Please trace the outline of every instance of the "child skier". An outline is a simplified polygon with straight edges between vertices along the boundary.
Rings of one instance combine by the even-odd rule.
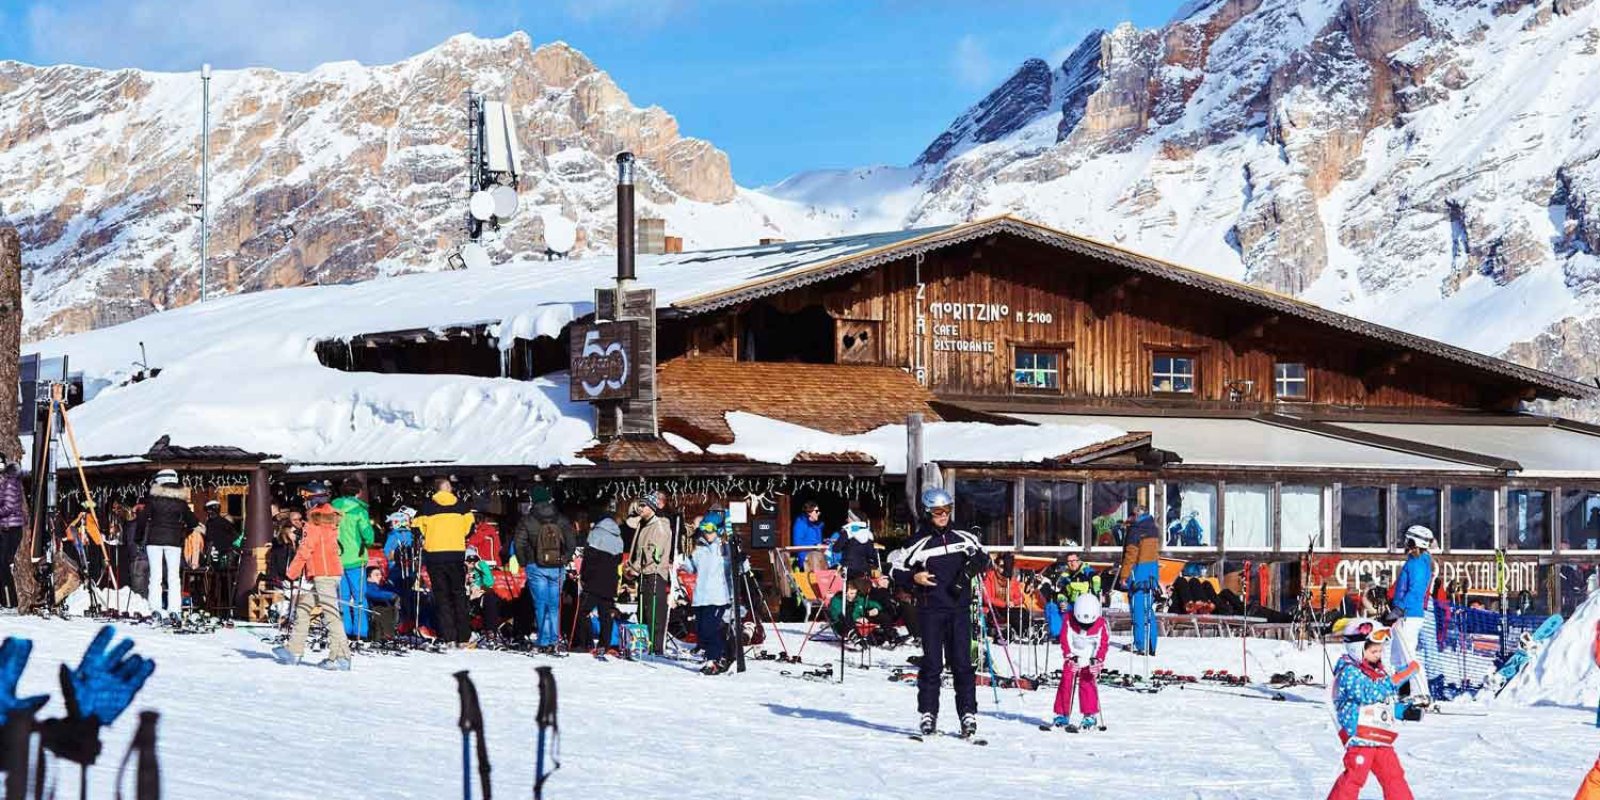
[[[1061,629],[1060,641],[1064,658],[1063,676],[1057,691],[1054,707],[1056,726],[1074,730],[1092,730],[1098,723],[1099,705],[1097,683],[1109,645],[1109,627],[1102,615],[1102,607],[1098,597],[1092,594],[1082,594],[1074,601],[1071,617]],[[1081,718],[1078,728],[1070,726],[1075,686]]]
[[[1404,706],[1396,707],[1397,691],[1420,668],[1413,661],[1391,676],[1382,663],[1383,652],[1391,640],[1391,630],[1368,618],[1355,618],[1347,621],[1341,629],[1347,651],[1335,667],[1333,694],[1334,712],[1346,750],[1343,761],[1344,770],[1328,795],[1328,800],[1356,800],[1370,773],[1375,774],[1382,788],[1385,800],[1414,800],[1392,744],[1398,736],[1396,720]]]

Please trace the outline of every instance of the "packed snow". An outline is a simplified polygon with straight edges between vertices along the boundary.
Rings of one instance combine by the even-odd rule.
[[[1551,640],[1547,642],[1524,669],[1502,691],[1500,700],[1525,705],[1555,705],[1594,710],[1600,702],[1600,668],[1597,664],[1596,639],[1600,624],[1600,594],[1594,594],[1574,611]]]
[[[1285,702],[1271,702],[1265,691],[1219,692],[1170,688],[1152,696],[1106,687],[1100,692],[1108,731],[1074,734],[1036,730],[1051,717],[1052,688],[1033,692],[979,688],[980,732],[990,746],[974,747],[945,736],[922,744],[906,739],[915,723],[915,687],[886,681],[888,670],[915,650],[873,651],[873,669],[849,668],[842,684],[807,681],[781,675],[838,662],[838,651],[819,641],[806,646],[804,667],[751,659],[748,673],[706,678],[681,661],[600,663],[583,656],[553,659],[487,651],[360,657],[349,674],[277,665],[255,633],[242,629],[207,635],[178,635],[136,626],[122,629],[158,667],[131,710],[106,736],[106,756],[91,776],[95,796],[107,796],[114,765],[130,741],[137,709],[161,711],[159,750],[166,798],[447,797],[459,795],[461,758],[454,671],[469,669],[482,699],[497,796],[528,796],[533,782],[537,665],[552,665],[560,693],[561,768],[546,784],[544,797],[847,798],[912,797],[934,792],[947,797],[1138,797],[1153,800],[1300,800],[1324,795],[1339,771],[1341,752],[1323,687],[1289,689]],[[1418,798],[1568,800],[1591,763],[1600,740],[1590,709],[1494,707],[1490,716],[1435,716],[1403,726],[1398,752]],[[1152,667],[1197,674],[1206,669],[1248,670],[1255,677],[1290,669],[1320,681],[1324,652],[1267,640],[1165,638]],[[99,623],[2,617],[0,632],[33,639],[36,646],[18,693],[58,692],[56,664],[77,661]],[[76,770],[63,770],[60,793],[76,796]],[[1110,668],[1131,670],[1133,656],[1113,650]],[[945,689],[941,727],[951,726],[952,694]],[[784,625],[786,644],[795,651],[801,626]],[[1042,646],[1033,657],[1011,647],[1011,660],[1044,659]],[[42,716],[61,713],[57,696]]]

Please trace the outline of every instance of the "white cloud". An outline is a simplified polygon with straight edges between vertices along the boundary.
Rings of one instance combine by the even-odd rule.
[[[956,80],[963,88],[984,89],[990,88],[995,79],[995,64],[983,44],[976,36],[970,34],[962,37],[957,43],[952,58],[952,64]]]
[[[105,67],[187,70],[207,61],[222,67],[267,66],[282,69],[305,69],[329,61],[353,59],[373,64],[396,61],[429,48],[484,19],[484,4],[454,0],[206,0],[86,0],[82,2],[38,2],[28,9],[26,31],[33,60],[43,63],[69,63]]]

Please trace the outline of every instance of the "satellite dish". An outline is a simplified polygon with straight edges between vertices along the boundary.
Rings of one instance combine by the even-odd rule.
[[[483,246],[475,242],[470,242],[463,245],[459,250],[466,268],[470,269],[485,268],[491,266],[489,255]]]
[[[499,185],[489,190],[494,206],[494,216],[501,220],[508,220],[516,214],[519,206],[518,194],[514,188],[504,185]]]
[[[488,221],[495,215],[496,207],[496,201],[492,193],[487,190],[480,190],[472,194],[469,203],[469,211],[473,218],[480,221]]]
[[[575,223],[554,212],[543,215],[544,234],[545,244],[549,250],[559,253],[567,253],[575,246],[577,230]]]

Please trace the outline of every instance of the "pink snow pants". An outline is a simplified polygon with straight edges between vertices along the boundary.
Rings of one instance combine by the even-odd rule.
[[[1375,775],[1381,784],[1384,800],[1414,800],[1395,750],[1391,747],[1352,746],[1347,748],[1343,761],[1344,771],[1337,780],[1328,796],[1328,800],[1357,800],[1369,774]]]
[[[1097,685],[1093,671],[1088,667],[1064,669],[1062,680],[1057,690],[1054,706],[1054,713],[1059,716],[1070,716],[1074,706],[1072,694],[1075,673],[1077,687],[1078,703],[1081,713],[1087,715],[1097,715],[1100,710]]]

